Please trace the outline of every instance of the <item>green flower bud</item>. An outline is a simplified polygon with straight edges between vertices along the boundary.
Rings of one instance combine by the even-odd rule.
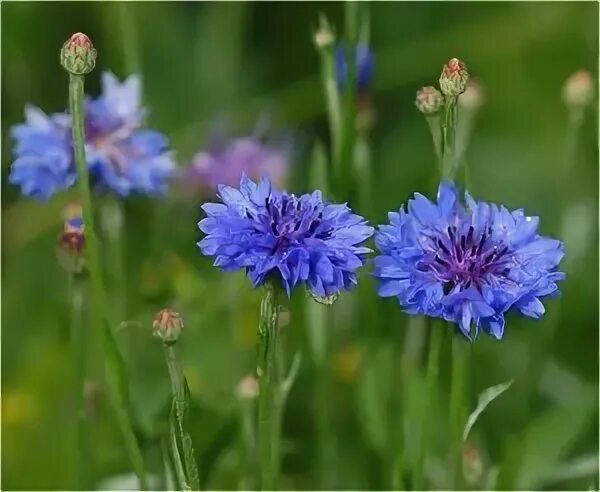
[[[446,96],[456,97],[465,91],[469,75],[465,64],[457,58],[453,58],[444,65],[439,81],[441,92]]]
[[[426,86],[418,90],[416,96],[415,105],[419,111],[425,115],[432,115],[438,113],[444,103],[442,94],[434,86]]]
[[[172,344],[177,341],[184,326],[182,318],[180,314],[170,309],[163,309],[156,314],[153,322],[154,336],[159,337],[165,344]]]
[[[77,75],[84,75],[89,73],[94,69],[97,53],[89,37],[82,33],[75,33],[65,42],[61,50],[61,64],[70,74]]]

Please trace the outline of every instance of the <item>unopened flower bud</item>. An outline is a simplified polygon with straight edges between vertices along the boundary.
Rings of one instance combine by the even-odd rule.
[[[569,109],[580,109],[584,108],[592,103],[594,96],[593,80],[589,72],[585,70],[579,70],[570,76],[566,81],[563,87],[562,93],[562,97],[565,104]]]
[[[82,33],[74,33],[63,45],[60,57],[63,68],[73,75],[84,75],[89,73],[94,69],[97,53],[89,37]]]
[[[320,24],[318,28],[314,34],[314,39],[315,45],[319,48],[327,48],[333,45],[335,41],[335,36],[326,19],[324,17],[320,19]]]
[[[57,257],[60,264],[67,272],[75,274],[80,274],[84,271],[85,265],[84,251],[85,243],[85,237],[82,229],[74,229],[72,230],[65,230],[59,235],[57,247]]]
[[[183,328],[183,321],[180,314],[170,309],[164,309],[159,311],[155,317],[153,322],[154,336],[159,337],[165,344],[172,344],[177,341]]]
[[[443,105],[443,96],[434,86],[426,86],[418,90],[416,95],[415,104],[418,110],[425,115],[432,115],[438,113]]]
[[[75,203],[67,206],[64,213],[64,227],[58,238],[57,245],[57,257],[60,264],[67,272],[78,275],[84,271],[85,265],[84,251],[85,245],[85,240],[83,220],[81,216],[82,212],[80,205]]]
[[[439,81],[441,92],[446,96],[454,97],[464,92],[469,78],[469,74],[465,65],[463,62],[456,58],[451,58],[444,66],[441,73]]]
[[[248,375],[241,380],[237,385],[235,393],[237,397],[241,400],[249,400],[254,399],[258,396],[259,388],[257,379],[252,375]]]

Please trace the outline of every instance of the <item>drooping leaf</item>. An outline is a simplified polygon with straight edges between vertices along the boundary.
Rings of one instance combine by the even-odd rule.
[[[462,434],[463,441],[466,441],[469,433],[475,423],[481,414],[489,404],[507,390],[512,384],[514,380],[511,380],[488,388],[479,394],[477,405],[473,412],[469,416],[463,431],[463,436]]]

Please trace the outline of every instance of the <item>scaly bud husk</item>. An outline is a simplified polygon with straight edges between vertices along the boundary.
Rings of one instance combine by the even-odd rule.
[[[441,73],[439,81],[441,91],[445,96],[456,97],[465,91],[469,75],[465,64],[457,58],[453,58],[444,65]]]
[[[430,115],[437,114],[440,110],[444,102],[442,94],[434,86],[426,86],[418,90],[416,96],[415,105],[419,111],[425,115]]]
[[[566,81],[563,87],[562,93],[562,97],[565,104],[570,110],[576,110],[585,108],[593,102],[594,96],[593,80],[589,72],[585,70],[579,70],[571,75]]]
[[[156,314],[153,322],[154,336],[160,338],[165,344],[174,344],[178,339],[184,326],[182,317],[176,312],[170,309],[163,309]]]
[[[82,33],[74,33],[63,45],[60,56],[62,65],[70,74],[77,75],[84,75],[89,73],[95,68],[96,57],[97,53],[89,37]]]

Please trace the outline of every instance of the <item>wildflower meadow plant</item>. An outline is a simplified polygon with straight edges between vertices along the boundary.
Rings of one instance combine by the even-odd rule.
[[[319,191],[299,196],[275,189],[265,176],[257,184],[244,175],[241,179],[239,189],[223,185],[218,187],[218,195],[223,203],[205,203],[202,207],[208,216],[199,222],[199,227],[206,237],[197,244],[204,255],[215,256],[215,266],[225,271],[245,270],[254,287],[264,284],[265,292],[261,306],[259,329],[259,348],[257,374],[259,382],[259,431],[261,482],[262,489],[271,490],[277,487],[279,460],[279,429],[284,401],[294,376],[294,365],[287,379],[280,386],[277,365],[278,315],[279,311],[277,292],[282,287],[289,297],[295,287],[304,284],[313,297],[324,302],[357,284],[356,270],[363,265],[364,257],[371,250],[360,245],[373,234],[373,228],[367,225],[365,219],[355,214],[344,204],[332,204],[324,201]]]
[[[407,313],[437,317],[456,324],[465,338],[474,339],[481,329],[498,339],[503,337],[505,326],[505,315],[510,309],[536,319],[545,314],[541,298],[558,294],[557,282],[564,279],[564,274],[556,269],[564,254],[562,242],[538,234],[539,218],[526,215],[522,209],[511,211],[502,206],[474,200],[466,191],[465,195],[466,207],[462,204],[456,188],[452,183],[444,182],[439,187],[436,203],[417,193],[408,203],[407,210],[389,213],[390,224],[381,226],[376,236],[376,245],[381,254],[375,260],[375,275],[379,282],[379,295],[384,297],[395,296]]]
[[[336,295],[342,290],[352,288],[357,282],[356,270],[363,265],[364,256],[372,250],[360,245],[373,234],[373,228],[367,225],[364,218],[355,214],[344,204],[332,204],[324,201],[319,191],[298,196],[277,190],[265,176],[256,184],[245,175],[241,179],[239,189],[228,186],[219,186],[218,195],[223,203],[206,203],[202,207],[208,216],[199,223],[200,228],[207,236],[197,244],[204,255],[215,256],[215,266],[225,271],[245,269],[254,287],[264,284],[272,274],[274,282],[281,284],[289,297],[296,285],[305,284],[314,296],[324,298]]]
[[[111,72],[103,72],[102,77],[102,94],[96,98],[87,98],[85,102],[85,142],[86,158],[92,186],[96,191],[109,191],[121,197],[134,193],[156,196],[164,193],[175,168],[167,137],[159,132],[144,128],[143,123],[147,110],[141,106],[140,77],[134,74],[121,83]],[[14,158],[9,178],[10,182],[20,187],[22,194],[41,200],[45,200],[74,184],[76,175],[71,134],[71,117],[67,112],[48,115],[38,108],[28,105],[25,109],[25,123],[13,127],[12,136],[15,141]]]

